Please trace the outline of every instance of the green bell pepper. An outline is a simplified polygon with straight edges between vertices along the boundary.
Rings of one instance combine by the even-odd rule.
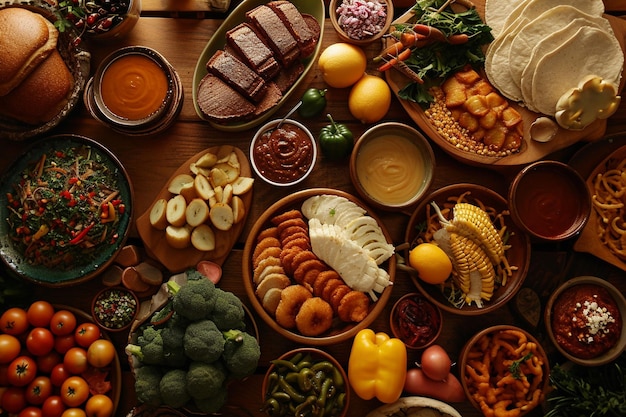
[[[338,160],[347,156],[351,153],[353,146],[353,134],[345,125],[336,123],[330,114],[326,114],[332,124],[322,128],[319,137],[320,146],[323,153],[329,160]]]
[[[322,90],[314,88],[309,88],[303,95],[301,99],[302,103],[298,110],[299,115],[304,118],[311,118],[321,113],[324,109],[326,105],[326,97],[325,99],[326,89]]]

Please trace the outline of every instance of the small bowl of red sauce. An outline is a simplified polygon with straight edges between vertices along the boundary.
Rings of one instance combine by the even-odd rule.
[[[277,119],[267,123],[259,129],[251,141],[250,150],[250,161],[256,175],[269,184],[280,187],[292,186],[305,180],[313,170],[317,159],[318,152],[315,140],[309,129],[302,124],[294,120],[286,119],[281,124],[281,120]]]
[[[508,195],[511,215],[514,222],[536,242],[560,242],[576,237],[586,225],[591,213],[591,196],[584,180],[579,173],[565,163],[549,160],[543,160],[531,164],[522,169],[515,177],[510,186]]]
[[[412,349],[423,349],[430,345],[439,337],[442,327],[442,313],[438,306],[429,301],[425,296],[420,293],[408,293],[401,297],[393,306],[390,316],[390,324],[391,330],[394,336],[404,342],[407,348]]]
[[[545,311],[545,323],[550,339],[561,354],[574,363],[585,366],[599,366],[615,360],[626,348],[626,298],[618,289],[604,279],[591,276],[582,276],[568,280],[553,293],[548,301]]]

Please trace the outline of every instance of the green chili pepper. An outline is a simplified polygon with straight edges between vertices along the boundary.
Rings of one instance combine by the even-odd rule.
[[[347,156],[351,153],[353,146],[353,134],[345,125],[336,123],[330,114],[326,114],[332,124],[322,128],[319,136],[320,146],[323,153],[326,157],[332,160],[338,160]]]
[[[326,89],[322,90],[314,88],[309,88],[303,95],[301,99],[302,103],[298,110],[299,115],[304,118],[311,118],[318,115],[323,111],[326,106],[326,99],[325,97]]]

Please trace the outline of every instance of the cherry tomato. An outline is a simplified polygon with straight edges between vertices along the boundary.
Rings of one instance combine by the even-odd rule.
[[[50,324],[50,328],[53,334],[58,335],[56,336],[72,334],[74,332],[77,323],[75,315],[71,312],[67,310],[60,310],[55,312],[51,319]]]
[[[62,357],[57,351],[53,350],[47,354],[42,356],[38,356],[36,359],[37,367],[40,373],[51,374],[53,367],[62,362]]]
[[[76,346],[76,342],[73,334],[66,334],[68,335],[55,336],[54,348],[59,354],[64,354],[72,347]]]
[[[30,383],[35,378],[37,371],[35,360],[29,356],[23,355],[13,360],[9,365],[8,371],[8,379],[10,384],[17,387],[23,387]]]
[[[21,345],[19,340],[15,336],[8,334],[0,334],[0,364],[4,364],[9,363],[16,358],[19,354],[21,349]]]
[[[29,326],[26,310],[18,307],[13,307],[5,311],[0,317],[0,331],[12,335],[19,335],[24,333],[28,330]]]
[[[88,366],[87,356],[87,352],[84,348],[78,347],[73,347],[66,352],[64,356],[63,363],[66,370],[70,373],[76,375],[81,373],[87,370]]]
[[[444,349],[439,345],[434,344],[430,346],[423,351],[421,359],[421,368],[426,376],[433,380],[438,381],[446,379],[450,372],[451,366],[451,362],[450,358]]]
[[[61,417],[66,408],[62,401],[61,397],[57,395],[52,395],[45,400],[42,406],[42,411],[43,417]]]
[[[9,386],[8,373],[9,364],[4,364],[0,365],[0,388]],[[0,392],[0,399],[2,395],[2,392]]]
[[[52,372],[51,370],[50,376],[52,384],[56,387],[60,387],[65,380],[71,376],[71,375],[66,369],[62,362],[53,367]]]
[[[38,407],[32,406],[28,406],[18,413],[18,417],[42,417],[42,410]]]
[[[90,397],[87,401],[85,408],[85,412],[88,417],[111,417],[113,413],[113,403],[111,399],[106,395],[102,394],[98,394]]]
[[[25,395],[26,399],[30,404],[37,405],[41,405],[52,393],[53,387],[50,378],[46,376],[37,376],[26,388]]]
[[[62,383],[60,393],[63,403],[69,407],[77,407],[84,403],[89,396],[89,388],[87,383],[81,376],[71,376]]]
[[[26,347],[29,352],[33,355],[38,356],[42,356],[47,354],[51,352],[54,348],[54,337],[50,330],[46,328],[40,327],[36,327],[31,330],[28,335],[26,339]]]
[[[73,408],[69,408],[64,411],[61,417],[86,417],[86,414],[84,410],[80,408],[74,407]]]
[[[92,343],[89,347],[87,351],[87,359],[89,364],[95,367],[100,368],[104,367],[108,365],[112,362],[114,358],[116,353],[114,345],[109,340],[103,339],[98,339]]]
[[[32,327],[49,327],[51,319],[55,312],[55,310],[51,303],[43,300],[33,302],[27,310],[27,318]]]
[[[100,330],[98,326],[93,323],[87,322],[78,325],[74,333],[74,337],[77,344],[85,348],[89,347],[90,345],[101,337]]]
[[[1,403],[1,407],[5,412],[12,413],[17,413],[26,407],[27,403],[25,397],[25,393],[23,388],[15,387],[8,387],[4,392],[2,396]]]

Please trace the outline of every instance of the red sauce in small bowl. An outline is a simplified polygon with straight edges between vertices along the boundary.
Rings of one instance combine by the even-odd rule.
[[[397,301],[392,310],[390,322],[392,331],[395,337],[403,341],[408,348],[423,348],[433,343],[440,333],[442,316],[439,309],[422,295],[418,293],[412,293],[404,296]]]

